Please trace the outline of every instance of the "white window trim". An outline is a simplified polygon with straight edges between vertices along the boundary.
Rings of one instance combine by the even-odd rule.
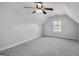
[[[62,25],[62,21],[60,20],[57,20],[53,21],[53,32],[61,32],[61,31],[62,27],[61,29]]]

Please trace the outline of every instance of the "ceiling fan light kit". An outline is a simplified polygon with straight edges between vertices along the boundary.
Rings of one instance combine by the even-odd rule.
[[[41,9],[37,9],[36,12],[39,13],[43,13]]]

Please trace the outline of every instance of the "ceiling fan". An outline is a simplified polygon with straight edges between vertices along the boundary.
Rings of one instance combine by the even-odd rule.
[[[48,8],[44,7],[42,2],[34,2],[36,3],[36,7],[23,7],[26,8],[32,8],[36,9],[36,10],[32,12],[32,14],[38,12],[36,13],[40,13],[47,14],[45,10],[48,10],[53,11],[53,8]]]

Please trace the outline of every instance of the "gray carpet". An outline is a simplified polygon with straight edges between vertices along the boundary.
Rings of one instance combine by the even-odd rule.
[[[0,52],[0,54],[4,54],[2,55],[6,54],[7,55],[8,54],[10,56],[79,56],[79,42],[72,40],[67,39],[63,39],[51,37],[42,37],[35,39],[25,43],[12,48],[8,49],[4,51]]]

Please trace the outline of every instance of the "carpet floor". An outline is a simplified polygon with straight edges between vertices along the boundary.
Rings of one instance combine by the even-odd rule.
[[[79,56],[79,42],[74,40],[64,39],[52,37],[40,37],[38,38],[25,43],[19,45],[8,49],[1,52],[0,53],[1,54],[6,54],[7,55],[8,54],[10,56]]]

